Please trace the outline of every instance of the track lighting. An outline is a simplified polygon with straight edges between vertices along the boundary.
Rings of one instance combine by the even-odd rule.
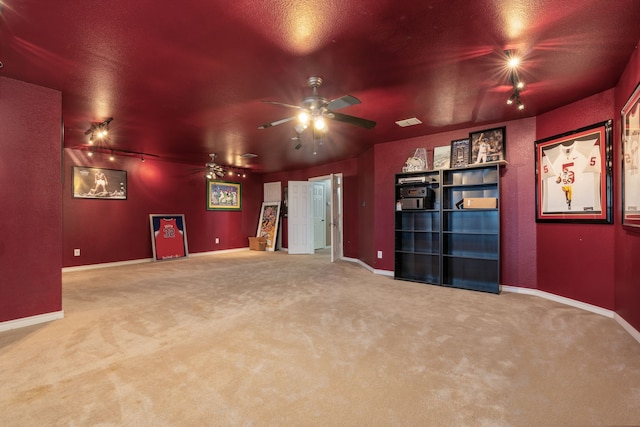
[[[95,141],[105,139],[108,135],[109,129],[109,125],[113,118],[109,118],[101,122],[92,123],[90,128],[86,132],[85,130],[85,135],[89,135],[89,144],[94,144]]]
[[[515,102],[518,110],[523,110],[524,106],[520,99],[520,95],[525,86],[523,81],[518,76],[517,69],[521,62],[519,57],[511,50],[505,50],[504,52],[507,60],[508,74],[509,81],[513,89],[513,91],[506,102],[509,106]]]

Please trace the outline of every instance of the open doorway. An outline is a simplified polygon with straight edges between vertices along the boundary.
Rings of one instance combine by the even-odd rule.
[[[326,254],[326,250],[330,250],[331,254],[331,261],[342,258],[343,254],[343,229],[342,224],[343,212],[342,189],[342,173],[310,178],[309,180],[311,188],[311,210],[313,233],[313,243],[314,253],[322,252]]]

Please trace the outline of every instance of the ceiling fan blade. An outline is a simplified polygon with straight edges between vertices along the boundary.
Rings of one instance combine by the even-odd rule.
[[[283,106],[286,107],[290,108],[301,109],[301,107],[299,106],[294,105],[280,102],[276,101],[272,101],[264,100],[260,102],[266,103]]]
[[[291,117],[279,120],[269,123],[259,126],[258,129],[264,129],[281,124],[292,120],[296,118],[296,116],[292,116],[294,117]]]
[[[332,111],[336,110],[361,103],[361,101],[355,97],[350,95],[346,95],[339,98],[332,100],[328,103],[327,108]]]
[[[361,118],[334,112],[327,113],[328,118],[338,121],[358,126],[363,128],[370,129],[374,128],[376,126],[376,122],[369,120]]]

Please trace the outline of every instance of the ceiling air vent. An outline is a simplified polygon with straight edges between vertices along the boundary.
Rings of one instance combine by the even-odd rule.
[[[410,118],[394,122],[399,126],[402,127],[406,127],[421,124],[422,122],[418,119],[414,117],[415,118]]]

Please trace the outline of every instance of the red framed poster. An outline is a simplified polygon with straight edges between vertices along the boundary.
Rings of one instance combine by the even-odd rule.
[[[155,261],[186,257],[188,253],[186,230],[184,215],[166,214],[150,214],[151,237],[153,250],[153,256]]]
[[[612,119],[604,122],[540,140],[535,142],[536,204],[536,222],[565,222],[612,223]]]

